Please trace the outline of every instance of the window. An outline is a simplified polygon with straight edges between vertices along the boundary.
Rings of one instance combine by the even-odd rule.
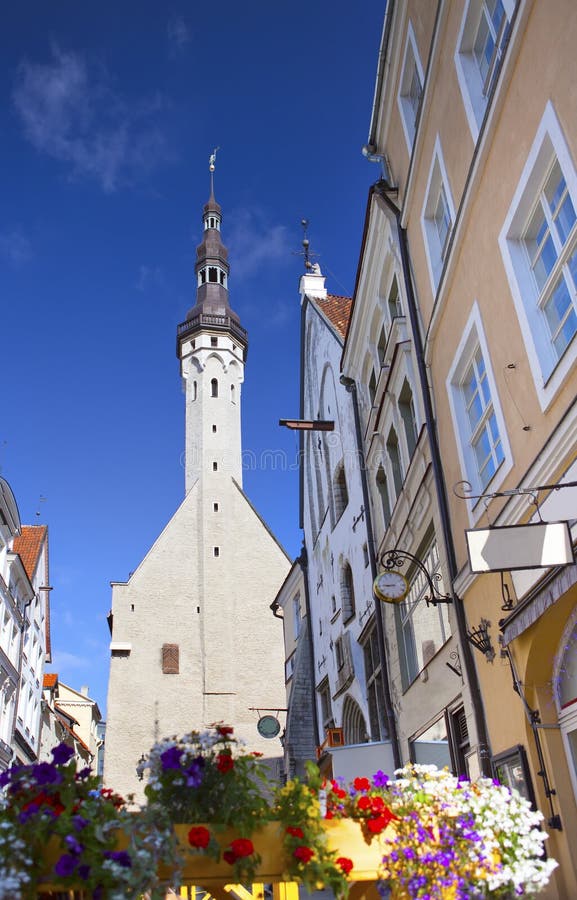
[[[403,424],[409,456],[411,458],[416,447],[418,433],[412,392],[407,380],[405,379],[399,395],[398,404],[399,410]]]
[[[230,390],[231,396],[231,401],[234,405],[235,401],[235,386],[233,385],[231,385],[231,392]]]
[[[345,662],[344,652],[342,638],[340,637],[336,639],[334,646],[335,648],[335,658],[338,671],[342,670],[344,666]]]
[[[363,649],[370,732],[372,741],[386,740],[388,732],[385,724],[386,720],[383,682],[378,642],[378,633],[374,624],[362,644]]]
[[[220,556],[220,549],[218,546],[214,546],[216,547],[213,547],[213,555],[215,558]]]
[[[387,478],[382,465],[380,465],[376,477],[376,482],[377,488],[381,502],[381,506],[385,529],[387,529],[390,523],[391,517],[391,510],[388,491]]]
[[[344,467],[342,461],[338,466],[335,474],[333,490],[334,502],[334,507],[335,523],[340,518],[345,509],[348,504],[348,492]]]
[[[213,505],[213,510],[214,512],[218,512],[219,510],[219,506],[218,502],[214,502]]]
[[[376,378],[375,373],[373,368],[371,374],[369,381],[368,388],[369,392],[369,396],[371,407],[374,407],[376,394]]]
[[[349,564],[345,563],[342,569],[341,574],[340,592],[341,594],[341,604],[343,616],[343,621],[346,622],[355,615],[355,597],[352,571]]]
[[[477,348],[463,379],[461,387],[469,425],[470,443],[476,463],[476,473],[481,487],[485,488],[504,459],[504,455],[488,382],[486,369],[481,350]]]
[[[217,347],[218,345],[218,338],[215,336],[211,336],[210,340],[211,346],[212,347]]]
[[[577,328],[577,174],[551,103],[547,107],[503,227],[499,240],[519,320],[529,351],[529,359],[542,408],[546,407],[577,356],[576,338]]]
[[[451,635],[447,604],[427,605],[425,598],[430,595],[429,585],[424,573],[419,570],[413,575],[409,592],[404,601],[395,608],[397,617],[403,688],[407,689]],[[441,575],[437,544],[434,540],[417,551],[416,555],[422,562],[440,593],[444,593],[442,580],[435,577]]]
[[[211,283],[218,283],[218,271],[216,267],[209,267],[208,272],[208,281]]]
[[[165,674],[179,674],[179,644],[162,644],[162,672]]]
[[[301,629],[300,597],[300,594],[297,594],[293,599],[292,603],[293,607],[293,636],[295,640],[298,639]]]
[[[198,392],[198,387],[196,379],[193,383],[193,400],[195,401],[197,400]]]
[[[390,461],[396,495],[397,498],[403,489],[403,476],[400,457],[398,439],[395,429],[391,427],[386,444],[387,451]]]
[[[438,287],[446,256],[452,227],[455,217],[455,213],[438,137],[437,137],[433,161],[429,176],[425,202],[422,214],[422,223],[428,267],[433,288],[435,294]]]
[[[429,765],[435,765],[441,769],[445,767],[452,769],[452,762],[450,750],[446,716],[444,714],[409,742],[411,761],[416,764]]]
[[[475,139],[478,135],[484,116],[488,101],[498,76],[509,37],[511,19],[517,0],[469,0],[466,6],[457,47],[455,61],[458,78],[470,126]]]
[[[212,426],[212,432],[215,433],[217,432],[217,427],[214,423]]]
[[[391,323],[394,319],[403,315],[398,286],[397,277],[394,276],[389,293],[387,301]]]
[[[405,47],[405,51],[399,90],[398,103],[409,152],[411,153],[416,131],[416,127],[422,94],[424,78],[423,71],[418,52],[414,33],[411,23],[409,22]]]
[[[457,445],[464,477],[473,487],[473,493],[480,493],[498,473],[500,482],[513,463],[507,439],[504,420],[500,409],[496,387],[490,366],[488,351],[481,323],[478,306],[475,302],[447,380],[447,384]]]
[[[363,554],[363,559],[365,568],[368,567],[370,560],[368,547],[367,543],[364,543],[362,548]]]
[[[218,397],[218,381],[216,378],[212,378],[214,379],[211,379],[211,397],[216,398]]]
[[[213,461],[213,471],[215,471],[215,473],[218,469],[218,463],[215,461]]]
[[[320,708],[320,716],[322,731],[323,735],[327,728],[334,727],[334,721],[332,711],[330,689],[328,679],[326,677],[317,688],[317,693],[319,698]]]

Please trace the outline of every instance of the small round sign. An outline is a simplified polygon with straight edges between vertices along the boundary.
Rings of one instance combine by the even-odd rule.
[[[278,735],[280,731],[280,723],[273,715],[265,715],[260,718],[257,724],[257,729],[260,735],[264,738],[272,739]]]

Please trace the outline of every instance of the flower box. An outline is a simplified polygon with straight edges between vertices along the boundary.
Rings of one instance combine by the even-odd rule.
[[[351,859],[354,867],[349,876],[350,881],[376,881],[378,868],[383,855],[381,840],[376,836],[370,843],[366,842],[359,823],[349,819],[327,820],[324,825],[329,848]],[[181,881],[183,885],[198,885],[208,889],[229,884],[233,880],[231,867],[222,857],[218,862],[201,853],[191,853],[187,835],[192,825],[183,824],[173,826],[184,862]],[[275,883],[288,881],[282,843],[284,829],[280,822],[269,822],[253,834],[251,839],[261,859],[255,877],[255,883]],[[45,873],[41,879],[42,892],[64,890],[53,874],[53,867],[62,852],[60,842],[52,837],[44,850]],[[227,846],[237,835],[233,829],[227,829],[215,833],[221,847]],[[168,884],[172,881],[173,867],[161,863],[158,873],[162,881]],[[124,835],[118,834],[117,850],[126,849],[127,841]]]

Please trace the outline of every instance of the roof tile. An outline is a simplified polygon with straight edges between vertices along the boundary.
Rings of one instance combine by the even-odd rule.
[[[47,531],[47,526],[30,526],[24,525],[21,529],[21,535],[14,538],[13,548],[14,552],[19,554],[29,579],[32,580],[39,560],[42,547]]]
[[[352,302],[351,298],[339,295],[327,294],[326,299],[315,298],[315,302],[321,310],[335,326],[344,339],[346,335],[350,316]]]

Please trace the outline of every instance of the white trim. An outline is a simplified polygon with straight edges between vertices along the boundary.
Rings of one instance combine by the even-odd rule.
[[[539,401],[542,411],[546,411],[577,359],[577,336],[559,360],[553,359],[550,340],[536,305],[538,297],[527,266],[524,248],[521,244],[521,226],[526,224],[547,170],[555,155],[559,163],[574,207],[577,211],[577,174],[574,163],[552,103],[548,101],[499,236],[499,244]]]
[[[110,651],[119,651],[126,652],[130,653],[132,649],[132,642],[111,641],[109,647]]]
[[[484,489],[497,490],[514,464],[492,367],[489,350],[484,331],[478,302],[475,300],[447,376],[446,387],[451,413],[460,466],[463,478],[472,484],[474,493],[479,493],[480,485],[477,468],[469,442],[465,437],[470,434],[470,426],[463,405],[460,381],[468,368],[476,349],[480,348],[483,357],[493,408],[497,422],[504,459]],[[468,500],[467,504],[470,523],[474,524],[484,512],[484,507],[476,501]]]
[[[443,259],[441,253],[438,260],[434,260],[432,252],[437,239],[436,233],[431,222],[431,217],[427,211],[430,206],[433,192],[440,183],[443,188],[451,219],[451,227],[447,236],[447,243],[455,225],[456,213],[448,176],[444,161],[439,134],[437,134],[435,141],[431,164],[429,172],[423,205],[421,212],[421,226],[428,269],[434,296],[436,295],[443,266]]]
[[[406,80],[407,74],[407,66],[409,49],[411,50],[414,64],[417,70],[421,84],[421,98],[420,102],[422,105],[422,97],[424,89],[424,71],[421,62],[414,32],[410,19],[407,26],[407,32],[403,54],[403,59],[399,81],[397,95],[397,103],[409,154],[411,154],[416,132],[416,120],[409,122],[409,116],[412,120],[412,108],[402,92],[403,88],[403,84]]]
[[[483,97],[479,70],[473,54],[472,49],[462,50],[464,41],[470,37],[476,36],[481,5],[485,0],[467,0],[462,18],[454,56],[455,68],[467,118],[473,139],[476,144],[487,106],[487,98]],[[516,0],[501,0],[507,19],[511,21],[515,7]],[[470,24],[474,18],[475,24]]]

